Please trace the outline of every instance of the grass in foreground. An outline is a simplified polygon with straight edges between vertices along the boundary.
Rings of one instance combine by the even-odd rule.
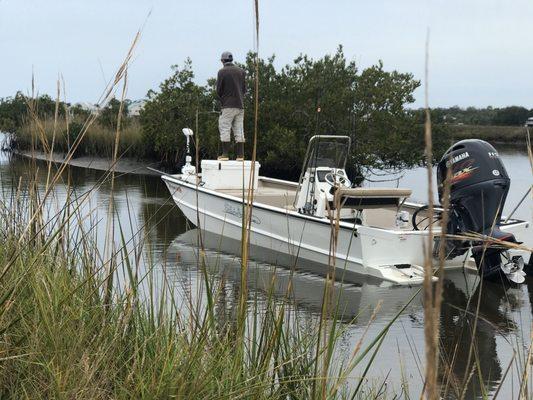
[[[164,273],[154,274],[150,267],[142,277],[136,272],[144,269],[135,261],[143,249],[128,244],[118,224],[115,238],[120,238],[109,259],[105,259],[96,245],[97,239],[91,227],[80,222],[88,219],[78,211],[81,200],[69,197],[54,216],[46,218],[40,192],[33,183],[0,202],[0,334],[0,395],[7,398],[161,398],[236,399],[339,398],[362,397],[379,392],[360,378],[348,378],[355,367],[370,368],[373,353],[388,330],[389,325],[366,347],[360,348],[349,361],[340,366],[333,363],[333,350],[343,330],[333,320],[301,321],[295,314],[287,312],[290,302],[277,299],[268,293],[266,302],[249,295],[245,321],[239,321],[235,308],[220,301],[221,283],[208,274],[204,275],[204,302],[178,308],[175,289]],[[112,287],[111,302],[106,303],[107,265],[112,265],[114,274],[128,277],[127,283]],[[200,257],[199,268],[206,268]],[[324,373],[325,359],[330,366]]]

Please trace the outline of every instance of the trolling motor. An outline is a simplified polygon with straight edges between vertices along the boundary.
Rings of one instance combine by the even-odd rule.
[[[502,279],[519,284],[525,281],[524,262],[521,256],[510,256],[504,242],[518,243],[513,234],[501,230],[501,216],[510,185],[510,179],[497,151],[488,143],[482,140],[471,139],[458,142],[448,149],[438,164],[437,173],[439,200],[442,205],[446,185],[450,185],[449,218],[446,234],[465,237],[446,241],[446,257],[452,258],[465,254],[470,247],[480,276],[486,279],[498,280]]]
[[[197,172],[195,166],[191,165],[192,158],[190,154],[190,139],[193,135],[193,133],[192,129],[188,128],[183,128],[182,131],[183,133],[186,137],[186,162],[181,171],[183,175],[193,175]]]

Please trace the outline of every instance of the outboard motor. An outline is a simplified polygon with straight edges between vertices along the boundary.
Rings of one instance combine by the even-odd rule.
[[[510,185],[510,179],[495,148],[485,141],[472,139],[460,141],[447,150],[438,165],[437,175],[439,198],[442,205],[445,185],[450,184],[450,212],[447,233],[451,235],[465,235],[480,234],[473,238],[448,240],[446,244],[447,257],[452,258],[465,253],[470,247],[480,275],[484,278],[496,280],[502,279],[521,284],[525,279],[523,269],[524,263],[521,256],[510,257],[502,241],[517,243],[514,235],[500,230],[501,215]],[[450,180],[446,181],[449,173]]]

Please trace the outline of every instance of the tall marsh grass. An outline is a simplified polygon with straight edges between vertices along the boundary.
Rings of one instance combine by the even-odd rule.
[[[43,120],[28,120],[14,137],[16,141],[14,144],[16,148],[27,151],[34,150],[45,151],[42,140],[36,137],[36,132],[43,131],[48,143],[54,143],[54,153],[67,153],[82,130],[85,120],[77,117],[68,122],[61,119],[48,118]],[[116,129],[103,125],[97,120],[87,128],[84,139],[77,148],[75,156],[82,156],[86,155],[112,158],[115,146]],[[136,118],[128,118],[121,128],[120,140],[117,149],[119,155],[141,158],[144,153],[143,147],[142,128]]]
[[[290,293],[283,299],[273,295],[276,282],[259,298],[256,292],[247,292],[245,312],[236,303],[226,300],[228,288],[212,274],[200,274],[198,285],[204,287],[198,298],[184,303],[178,299],[178,286],[167,273],[168,266],[144,265],[142,239],[132,242],[121,228],[130,222],[116,219],[113,251],[106,256],[94,225],[98,219],[90,217],[91,209],[83,206],[86,196],[69,193],[58,196],[54,190],[43,204],[44,183],[29,179],[17,186],[0,201],[0,396],[8,398],[115,398],[252,399],[362,398],[381,391],[364,379],[375,355],[394,318],[367,344],[354,344],[349,360],[336,363],[334,351],[346,327],[335,323],[335,311],[328,316],[329,323],[320,319],[304,319],[295,312]],[[324,359],[329,359],[328,376],[321,373]],[[206,266],[199,251],[200,268],[217,269],[214,265]],[[120,277],[109,287],[109,274]],[[362,376],[354,374],[356,366],[365,372]],[[326,332],[326,344],[318,334]],[[244,282],[234,290],[242,290]]]
[[[470,139],[481,139],[493,143],[512,144],[522,146],[525,144],[524,133],[524,127],[520,126],[506,126],[484,125],[448,125],[455,140]]]

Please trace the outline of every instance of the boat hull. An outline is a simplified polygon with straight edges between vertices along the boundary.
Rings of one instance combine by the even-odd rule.
[[[283,264],[290,266],[307,262],[323,265],[323,274],[334,273],[337,278],[343,276],[343,272],[372,276],[399,284],[419,284],[423,282],[424,244],[427,240],[427,231],[390,230],[341,222],[337,234],[336,249],[332,249],[331,242],[335,228],[328,218],[318,218],[300,214],[290,210],[254,202],[250,230],[250,244],[285,255]],[[241,240],[243,233],[243,199],[201,187],[181,179],[180,176],[162,176],[176,204],[191,223],[203,230],[235,240]],[[469,257],[462,256],[445,262],[447,268],[475,268]]]

